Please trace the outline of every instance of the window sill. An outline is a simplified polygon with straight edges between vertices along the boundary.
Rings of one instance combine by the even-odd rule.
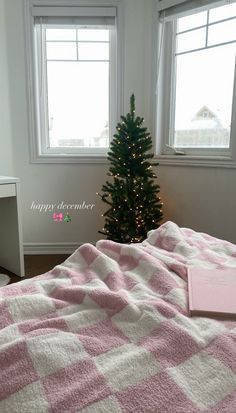
[[[103,155],[90,155],[92,154],[84,155],[73,155],[75,154],[69,155],[70,154],[61,155],[53,154],[47,155],[43,154],[45,155],[39,155],[31,156],[31,163],[44,164],[70,164],[74,163],[81,164],[107,164],[108,162],[107,160],[107,156]]]
[[[227,168],[236,168],[236,161],[229,157],[223,156],[201,156],[179,155],[156,155],[154,159],[161,165],[185,166],[193,166]]]

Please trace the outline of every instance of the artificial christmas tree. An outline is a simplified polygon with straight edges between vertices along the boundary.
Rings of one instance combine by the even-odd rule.
[[[162,204],[158,195],[160,188],[154,181],[156,175],[152,170],[152,166],[148,160],[154,157],[150,152],[152,145],[152,141],[146,127],[143,126],[144,119],[135,115],[135,98],[133,94],[130,99],[130,112],[125,116],[121,116],[121,121],[116,127],[117,132],[114,136],[108,156],[108,159],[111,164],[108,175],[113,177],[112,182],[107,182],[103,185],[101,194],[98,194],[107,205],[109,205],[109,209],[104,213],[105,223],[103,230],[98,232],[106,235],[108,239],[118,242],[123,243],[141,242],[145,239],[148,231],[157,227],[162,217]]]

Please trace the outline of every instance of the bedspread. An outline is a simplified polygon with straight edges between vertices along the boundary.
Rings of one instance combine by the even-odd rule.
[[[25,413],[76,413],[236,413],[236,322],[199,317],[189,318],[188,313],[186,273],[188,265],[209,268],[223,268],[236,267],[236,246],[228,242],[167,222],[157,229],[149,232],[147,240],[140,244],[124,245],[105,240],[98,241],[96,246],[85,244],[76,250],[62,265],[58,265],[48,273],[0,289],[0,413]]]

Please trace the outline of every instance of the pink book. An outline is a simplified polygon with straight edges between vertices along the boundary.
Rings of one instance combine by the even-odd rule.
[[[211,270],[195,267],[188,267],[188,281],[189,303],[189,310],[190,316],[198,315],[203,316],[216,316],[236,318],[236,268],[228,269],[211,269]]]

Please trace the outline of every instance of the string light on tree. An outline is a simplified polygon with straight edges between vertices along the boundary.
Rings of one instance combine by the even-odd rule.
[[[108,175],[112,178],[104,184],[102,188],[101,194],[98,194],[108,207],[107,211],[103,215],[105,218],[104,228],[99,232],[107,236],[107,238],[120,243],[140,242],[146,238],[147,233],[150,229],[157,228],[162,218],[162,205],[158,196],[160,188],[155,182],[156,174],[154,174],[152,167],[157,165],[157,163],[150,164],[150,159],[154,157],[150,151],[152,148],[152,141],[149,133],[143,125],[144,119],[135,115],[135,98],[132,94],[130,101],[130,110],[128,114],[122,117],[116,128],[117,133],[114,136],[108,155],[108,159],[110,163]],[[108,195],[112,195],[110,200],[107,199]]]

